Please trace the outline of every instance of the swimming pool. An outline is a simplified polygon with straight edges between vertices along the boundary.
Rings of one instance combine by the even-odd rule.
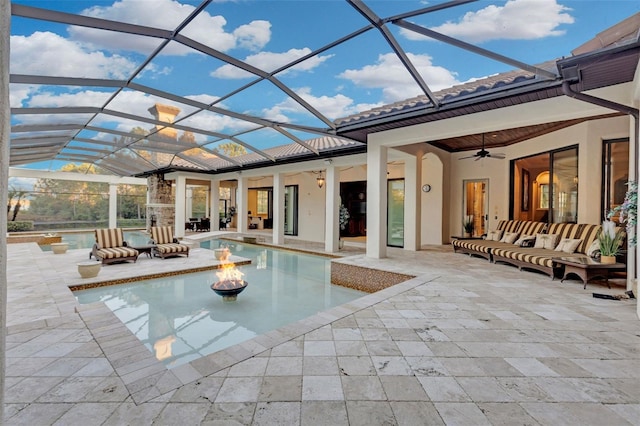
[[[93,231],[89,232],[67,232],[69,233],[60,232],[56,233],[61,236],[63,242],[67,242],[69,245],[69,249],[74,249],[91,248],[95,242],[95,235]],[[128,243],[134,246],[139,245],[146,245],[149,240],[150,236],[140,231],[124,231],[124,237],[127,242]],[[51,245],[41,245],[40,248],[44,251],[51,251]]]
[[[238,297],[236,302],[225,302],[209,288],[218,279],[214,271],[203,272],[78,291],[74,293],[78,301],[83,304],[103,301],[139,340],[160,360],[169,368],[177,366],[250,339],[254,337],[363,296],[363,292],[330,284],[330,259],[323,257],[272,249],[251,245],[213,240],[201,244],[211,249],[221,246],[228,246],[232,254],[251,259],[253,264],[239,267],[249,285]]]

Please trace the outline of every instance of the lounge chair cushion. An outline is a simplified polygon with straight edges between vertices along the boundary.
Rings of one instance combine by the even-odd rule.
[[[161,227],[152,227],[151,230],[152,238],[156,244],[160,245],[161,244],[165,244],[174,243],[173,230],[171,226],[163,226]]]
[[[96,242],[102,249],[117,248],[125,246],[123,232],[121,228],[109,228],[107,229],[95,229],[95,236]]]
[[[134,249],[127,247],[118,247],[116,248],[108,248],[98,249],[97,252],[98,257],[102,259],[113,259],[133,257],[138,257],[138,251]]]
[[[162,254],[181,253],[187,253],[189,250],[189,246],[177,243],[164,243],[166,244],[161,244],[156,247],[157,251]]]

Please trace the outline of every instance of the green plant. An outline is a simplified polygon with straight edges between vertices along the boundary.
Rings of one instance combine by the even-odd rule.
[[[474,230],[473,215],[466,215],[464,220],[463,221],[463,226],[464,232],[469,233],[473,233]]]
[[[16,232],[31,231],[34,229],[34,225],[32,221],[14,221],[10,222],[7,222],[7,232]]]
[[[628,241],[632,246],[636,246],[637,242],[637,237],[635,233],[635,229],[637,224],[637,213],[638,183],[634,181],[629,181],[627,184],[628,188],[623,203],[610,211],[607,218],[611,218],[619,214],[619,221],[626,224],[627,233],[632,237]]]
[[[598,234],[598,238],[600,245],[600,252],[602,256],[616,256],[619,252],[623,237],[622,233],[616,231],[616,223],[605,219],[602,224],[602,228]]]

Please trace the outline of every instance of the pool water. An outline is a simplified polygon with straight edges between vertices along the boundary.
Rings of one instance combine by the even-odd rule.
[[[252,264],[239,267],[249,285],[233,302],[226,302],[211,290],[211,284],[218,281],[215,271],[209,271],[74,292],[76,297],[81,304],[103,301],[114,313],[147,347],[151,352],[169,368],[177,366],[250,339],[256,336],[302,319],[324,310],[343,304],[363,296],[363,292],[330,284],[330,259],[323,257],[264,248],[257,246],[213,240],[202,243],[205,248],[228,247],[234,255],[252,259]]]
[[[68,242],[70,250],[86,248],[92,248],[95,241],[95,233],[93,232],[80,232],[64,233],[60,232],[56,234],[61,236],[63,242]],[[127,243],[134,246],[146,245],[150,238],[150,236],[140,231],[124,231],[124,238]],[[39,247],[44,251],[51,251],[51,245],[43,245]]]

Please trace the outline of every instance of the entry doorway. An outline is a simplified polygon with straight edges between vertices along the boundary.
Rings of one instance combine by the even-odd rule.
[[[486,225],[488,217],[488,208],[489,204],[488,197],[488,191],[489,179],[475,179],[473,180],[463,180],[463,216],[461,219],[461,235],[464,234],[463,224],[469,220],[473,223],[473,229],[472,236],[478,236],[482,235],[487,232]]]

